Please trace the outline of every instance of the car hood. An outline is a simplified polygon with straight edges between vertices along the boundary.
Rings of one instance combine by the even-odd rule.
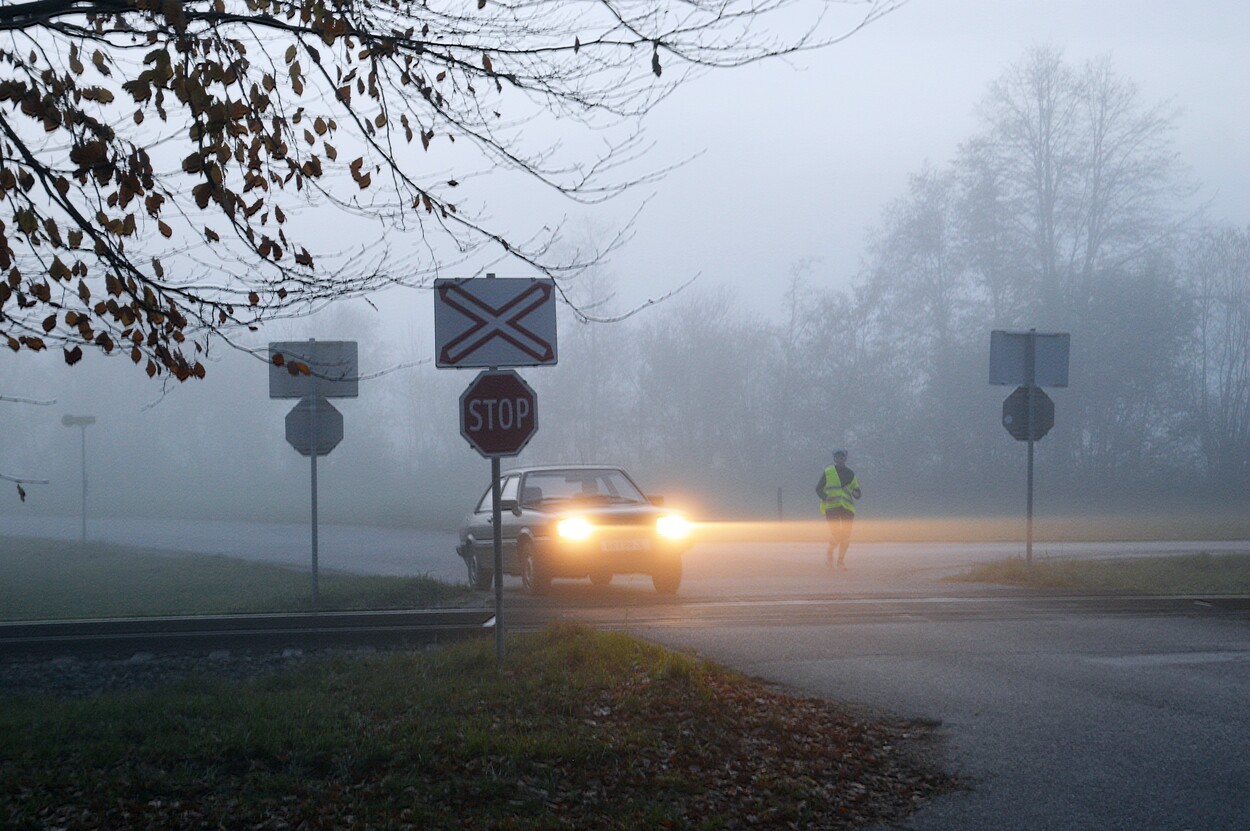
[[[524,513],[528,515],[561,518],[571,516],[580,516],[604,524],[637,524],[650,522],[662,515],[674,513],[649,504],[632,503],[603,505],[589,504],[573,504],[554,506],[542,506],[525,509]]]

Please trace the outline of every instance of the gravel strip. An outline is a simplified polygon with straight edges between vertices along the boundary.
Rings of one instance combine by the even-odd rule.
[[[218,650],[207,653],[136,653],[126,658],[0,658],[0,691],[8,695],[54,695],[72,697],[87,697],[105,692],[151,690],[197,676],[229,681],[238,681],[297,667],[319,657],[334,655],[374,655],[382,651],[372,647],[363,647],[358,649],[305,651],[297,648],[278,650]]]

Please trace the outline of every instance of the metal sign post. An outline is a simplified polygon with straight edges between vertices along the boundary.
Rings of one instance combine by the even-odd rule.
[[[1036,331],[1030,330],[1027,353],[1026,366],[1027,407],[1026,423],[1028,439],[1027,458],[1027,508],[1026,531],[1026,565],[1032,565],[1034,480],[1034,453],[1035,439],[1033,433],[1036,363]]]
[[[503,596],[502,523],[500,469],[500,456],[491,456],[492,508],[492,533],[494,576],[495,614],[495,637],[497,662],[502,663],[504,656],[504,611]]]
[[[1068,380],[1070,335],[1066,333],[1038,333],[1034,328],[1026,332],[1010,332],[999,330],[991,331],[990,384],[1023,384],[1004,401],[1003,426],[1018,440],[1027,440],[1026,550],[1026,565],[1032,565],[1034,517],[1034,481],[1035,443],[1049,431],[1054,422],[1054,406],[1039,385],[1066,387]],[[1023,426],[1019,421],[1023,414]]]
[[[502,519],[500,487],[500,457],[518,455],[538,429],[536,394],[518,373],[511,370],[496,371],[486,370],[477,375],[460,398],[460,422],[462,435],[479,454],[491,460],[494,581],[496,608],[496,658],[502,663],[504,653],[502,580],[503,576],[502,547]]]
[[[520,376],[511,370],[498,371],[501,367],[550,366],[558,362],[554,279],[498,278],[492,273],[483,278],[436,280],[434,285],[435,311],[435,351],[437,368],[475,368],[489,370],[479,373],[460,398],[461,434],[480,455],[491,459],[496,651],[498,665],[502,665],[504,654],[502,531],[500,480],[500,457],[517,455],[537,430],[536,395]]]
[[[319,531],[318,512],[317,458],[320,454],[317,406],[320,397],[317,393],[317,384],[314,378],[310,409],[311,479],[311,585],[312,607],[315,612],[319,607],[318,529]]]
[[[87,536],[87,493],[88,489],[87,474],[86,427],[94,424],[96,420],[94,416],[76,416],[67,414],[62,417],[62,425],[69,427],[76,426],[80,428],[81,436],[81,544],[85,547]]]
[[[270,362],[270,398],[300,398],[300,400],[285,418],[286,439],[299,453],[310,457],[311,503],[311,596],[314,612],[319,604],[318,476],[317,457],[330,453],[341,441],[344,435],[342,414],[329,403],[328,397],[357,397],[359,374],[356,341],[318,341],[311,339],[303,342],[274,342],[269,344]]]
[[[315,377],[312,384],[313,394],[301,399],[286,417],[286,439],[302,455],[309,456],[311,461],[311,536],[312,594],[314,609],[319,601],[318,578],[319,549],[318,544],[318,456],[327,455],[340,443],[344,435],[342,414],[323,396],[319,394],[320,384]]]

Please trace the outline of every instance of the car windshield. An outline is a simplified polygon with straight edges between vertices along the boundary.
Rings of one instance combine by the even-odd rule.
[[[570,469],[531,472],[525,477],[521,502],[526,506],[563,501],[589,501],[605,503],[646,503],[646,498],[622,471],[615,469]]]

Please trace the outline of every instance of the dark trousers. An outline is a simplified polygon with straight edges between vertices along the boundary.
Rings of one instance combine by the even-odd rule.
[[[853,522],[855,515],[852,510],[842,507],[832,507],[827,510],[825,515],[830,529],[830,540],[827,551],[827,560],[831,565],[835,546],[838,551],[837,565],[843,565],[849,544]]]

